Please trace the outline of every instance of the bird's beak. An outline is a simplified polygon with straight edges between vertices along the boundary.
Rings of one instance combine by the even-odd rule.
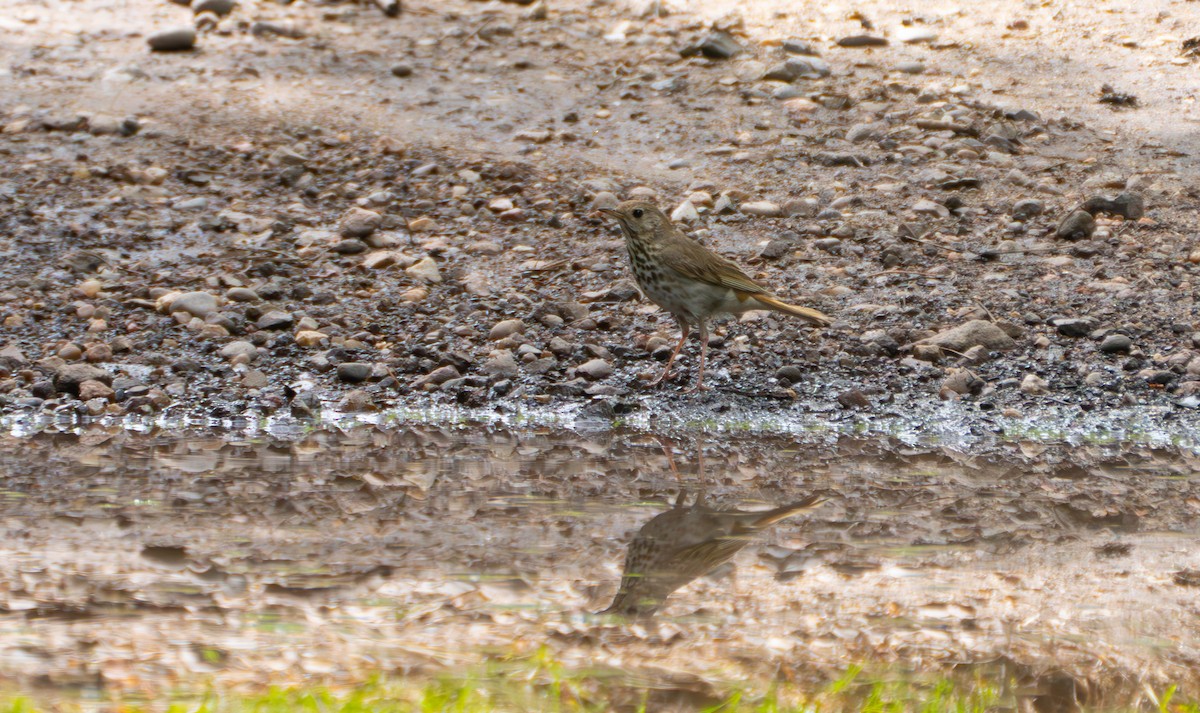
[[[619,214],[616,210],[607,208],[598,208],[589,215],[589,217],[597,218],[608,217],[617,218]]]

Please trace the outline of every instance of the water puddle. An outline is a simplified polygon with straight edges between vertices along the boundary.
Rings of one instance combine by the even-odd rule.
[[[1200,667],[1199,480],[1194,456],[1155,450],[1044,446],[996,457],[846,438],[821,447],[782,437],[726,434],[669,438],[616,429],[587,435],[563,429],[477,425],[392,427],[359,425],[272,436],[103,429],[0,440],[0,681],[96,698],[133,692],[148,697],[200,680],[235,686],[441,672],[547,649],[565,665],[608,668],[644,680],[829,680],[853,664],[876,664],[914,672],[1004,664],[1028,677],[1063,676],[1094,689],[1192,684]]]

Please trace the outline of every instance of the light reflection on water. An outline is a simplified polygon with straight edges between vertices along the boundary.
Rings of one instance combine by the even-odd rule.
[[[0,440],[0,527],[0,677],[22,683],[96,690],[169,686],[194,673],[239,684],[265,675],[354,677],[372,671],[421,671],[462,665],[482,657],[549,645],[570,661],[613,660],[694,671],[737,669],[770,677],[784,663],[826,672],[860,660],[895,661],[907,666],[1005,660],[1083,670],[1156,668],[1179,682],[1194,671],[1200,598],[1178,573],[1200,569],[1195,540],[1200,497],[1193,458],[1147,449],[1115,455],[1108,449],[1045,449],[1001,459],[847,439],[822,449],[787,439],[724,435],[666,441],[638,431],[579,433],[549,428],[359,426],[298,432],[290,438],[96,431]],[[716,510],[764,511],[818,495],[825,503],[754,532],[727,528],[732,516],[712,515],[714,533],[663,540],[698,519],[661,519],[684,490],[688,512],[699,495]],[[627,592],[639,579],[644,592],[614,611],[654,616],[633,621],[594,614],[615,604],[630,541],[675,552],[653,571],[625,571]],[[725,551],[683,571],[688,550]]]

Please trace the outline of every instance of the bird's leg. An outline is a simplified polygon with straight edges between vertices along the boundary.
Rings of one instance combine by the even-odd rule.
[[[680,352],[686,340],[690,333],[690,327],[688,323],[677,317],[675,318],[681,329],[681,333],[680,340],[668,359],[666,366],[661,376],[657,379],[649,384],[649,386],[656,386],[668,379],[674,361]]]
[[[701,347],[698,365],[698,374],[696,384],[690,389],[688,389],[686,393],[709,390],[710,388],[703,385],[703,380],[709,336],[707,324],[707,320],[700,320],[698,329]]]

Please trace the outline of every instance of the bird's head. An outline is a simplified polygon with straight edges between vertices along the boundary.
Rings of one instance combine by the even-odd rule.
[[[646,201],[632,200],[623,202],[613,209],[601,208],[599,212],[617,221],[627,239],[646,241],[651,241],[668,234],[671,229],[670,219],[654,205]]]

